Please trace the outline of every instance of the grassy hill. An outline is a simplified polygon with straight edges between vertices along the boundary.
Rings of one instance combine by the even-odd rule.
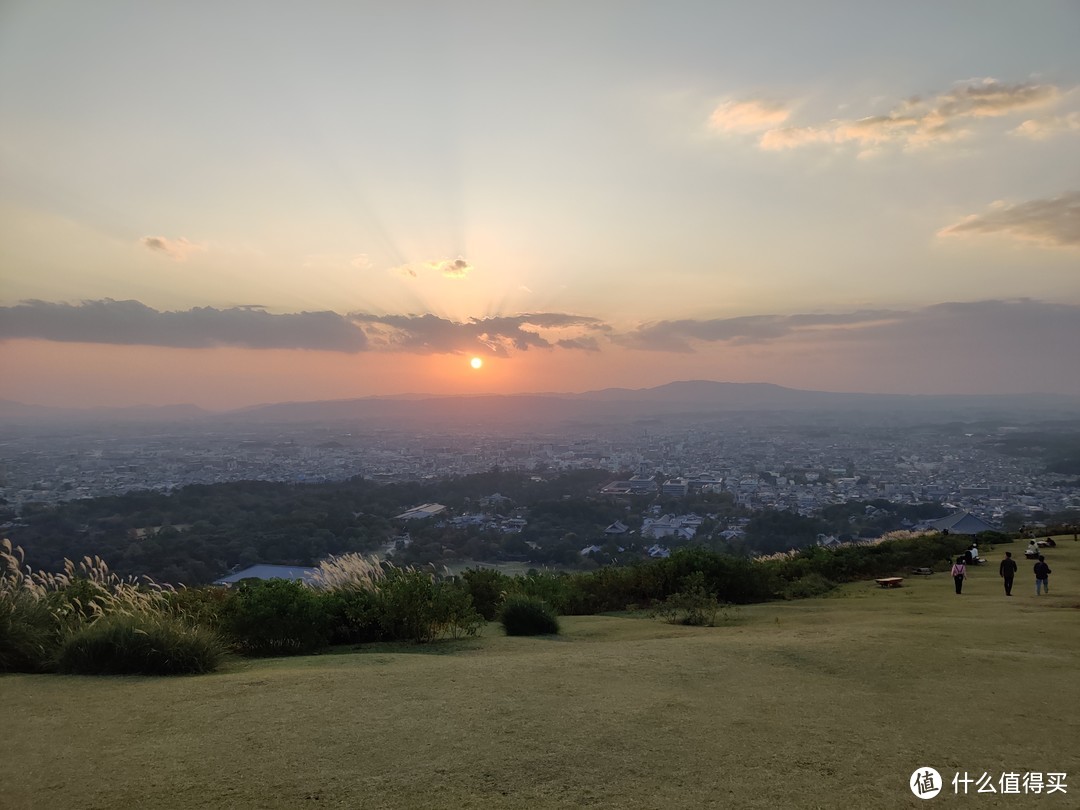
[[[827,598],[743,607],[736,623],[714,628],[675,627],[637,616],[564,617],[561,638],[508,638],[493,624],[479,639],[422,646],[371,646],[360,651],[302,658],[233,662],[220,674],[185,678],[102,678],[0,675],[0,807],[9,808],[387,807],[884,808],[925,806],[906,787],[915,767],[930,765],[950,780],[954,772],[1067,772],[1068,794],[953,796],[951,784],[931,803],[940,806],[1065,808],[1080,804],[1080,545],[1069,538],[1048,553],[1053,594],[1036,598],[1030,562],[1022,561],[1013,598],[1005,598],[996,570],[1001,550],[989,552],[994,564],[973,569],[963,596],[956,596],[947,573],[906,580],[901,589],[881,590],[872,583],[848,584]]]

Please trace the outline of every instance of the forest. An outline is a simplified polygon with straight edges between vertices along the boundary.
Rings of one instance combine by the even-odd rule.
[[[350,552],[390,554],[399,565],[512,562],[538,567],[591,569],[606,564],[627,564],[645,558],[654,541],[637,533],[649,515],[694,513],[703,519],[693,539],[664,538],[664,546],[672,550],[689,545],[741,556],[805,547],[826,534],[842,540],[871,538],[948,512],[938,503],[903,505],[881,500],[830,505],[811,517],[777,509],[751,512],[736,506],[730,493],[692,493],[685,497],[639,496],[605,497],[598,490],[615,476],[605,469],[538,474],[494,469],[485,473],[419,482],[379,483],[361,478],[332,483],[304,484],[249,482],[189,486],[169,493],[138,491],[123,495],[70,501],[53,506],[27,505],[8,531],[11,540],[25,549],[29,566],[58,571],[64,560],[99,555],[119,574],[148,575],[159,581],[192,585],[210,582],[232,570],[259,563],[312,565],[329,556]],[[421,503],[442,503],[447,512],[425,520],[395,521],[395,516]],[[630,531],[618,537],[606,537],[603,529],[620,520]],[[453,516],[474,516],[472,522],[453,522]],[[735,536],[721,537],[721,531],[738,526]],[[591,545],[600,547],[585,556],[580,552]]]

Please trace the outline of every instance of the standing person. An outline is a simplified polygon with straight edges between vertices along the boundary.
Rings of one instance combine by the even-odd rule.
[[[952,565],[951,573],[954,579],[956,594],[961,594],[964,580],[966,577],[966,567],[964,561],[964,557],[956,557],[956,562]]]
[[[1005,558],[1001,562],[999,568],[999,574],[1004,580],[1004,587],[1006,596],[1011,596],[1011,592],[1016,571],[1018,567],[1016,562],[1012,558],[1011,552],[1006,551]]]
[[[1044,556],[1039,555],[1038,561],[1034,566],[1034,571],[1036,579],[1036,594],[1039,595],[1043,590],[1047,595],[1049,594],[1048,577],[1052,571],[1046,563]]]

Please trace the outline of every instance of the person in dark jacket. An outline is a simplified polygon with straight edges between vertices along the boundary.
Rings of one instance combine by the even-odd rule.
[[[999,568],[999,575],[1003,578],[1005,591],[1006,596],[1011,596],[1011,592],[1015,575],[1018,567],[1016,562],[1012,558],[1011,552],[1005,552],[1005,557],[1001,562]]]
[[[1045,562],[1045,557],[1039,554],[1038,561],[1034,566],[1034,571],[1036,579],[1036,594],[1039,595],[1043,590],[1047,595],[1049,594],[1048,579],[1049,574],[1052,573],[1050,568]]]

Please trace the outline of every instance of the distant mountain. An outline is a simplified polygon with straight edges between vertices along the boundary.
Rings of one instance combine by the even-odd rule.
[[[552,425],[568,421],[609,423],[614,420],[672,417],[699,418],[741,412],[757,414],[795,412],[930,415],[950,419],[969,419],[983,415],[1022,414],[1074,418],[1080,416],[1080,398],[1061,395],[929,396],[846,393],[801,390],[763,383],[735,383],[704,381],[679,381],[651,388],[639,389],[612,388],[580,393],[560,393],[501,395],[391,397],[273,404],[243,409],[243,419],[254,422],[329,422],[361,420],[419,423],[428,426],[447,424],[501,424]]]
[[[73,423],[212,422],[216,424],[334,423],[349,422],[426,427],[474,425],[552,426],[567,422],[606,424],[621,420],[672,418],[698,419],[735,413],[761,414],[799,413],[889,415],[969,421],[983,416],[1028,415],[1044,418],[1080,418],[1080,397],[1042,394],[1008,395],[951,395],[941,396],[844,393],[794,389],[767,383],[735,383],[697,380],[679,381],[644,389],[611,388],[580,393],[448,396],[413,394],[320,401],[274,403],[215,413],[190,405],[82,409],[48,408],[0,400],[0,421],[7,423],[64,421]]]

